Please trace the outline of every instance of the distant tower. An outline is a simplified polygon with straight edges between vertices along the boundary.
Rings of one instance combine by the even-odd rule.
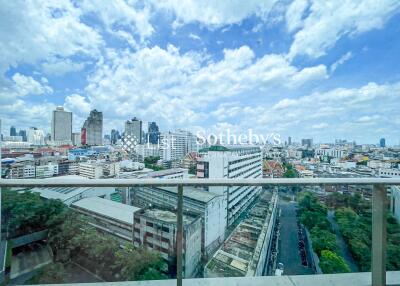
[[[15,126],[11,126],[10,129],[10,136],[17,136],[17,134]]]
[[[380,146],[381,148],[385,148],[386,147],[385,138],[381,138],[380,141]]]
[[[131,120],[129,120],[125,122],[125,136],[129,135],[136,138],[136,140],[140,145],[142,142],[142,121],[135,117]]]
[[[156,144],[159,142],[160,134],[159,128],[156,123],[157,122],[149,122],[148,127],[148,142],[151,144]]]
[[[81,131],[81,141],[82,145],[90,145],[88,146],[102,145],[103,143],[103,114],[95,109],[91,111],[89,116],[85,121]]]
[[[65,110],[62,106],[58,106],[52,113],[51,137],[52,142],[53,141],[71,141],[72,143],[72,112],[63,111]]]
[[[292,143],[290,135],[288,138],[288,145],[289,147]]]

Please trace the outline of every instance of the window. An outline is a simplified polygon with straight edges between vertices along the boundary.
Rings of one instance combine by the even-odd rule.
[[[153,223],[149,222],[146,222],[146,226],[153,227]]]

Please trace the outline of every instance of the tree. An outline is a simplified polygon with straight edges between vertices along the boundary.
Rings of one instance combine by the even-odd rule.
[[[30,278],[29,284],[59,284],[63,283],[68,282],[68,278],[69,276],[62,263],[53,263],[55,264],[50,264],[44,267],[31,279]]]
[[[311,233],[312,245],[314,250],[320,258],[322,250],[329,250],[336,253],[338,252],[338,247],[336,243],[336,236],[332,233],[329,231],[321,229],[320,228],[316,226],[316,227],[312,228]]]
[[[323,273],[345,273],[350,272],[350,268],[349,267],[344,260],[344,259],[335,253],[329,250],[322,250],[320,258],[320,262],[319,264]]]

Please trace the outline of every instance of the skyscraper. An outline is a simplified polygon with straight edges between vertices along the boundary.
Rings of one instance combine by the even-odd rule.
[[[125,122],[125,136],[129,135],[135,138],[138,144],[141,144],[142,142],[142,121],[141,121],[135,117],[134,118]]]
[[[103,143],[103,114],[95,109],[91,111],[89,116],[85,121],[81,131],[81,141],[82,145],[86,145],[90,146],[97,145],[102,145]]]
[[[62,106],[58,106],[52,113],[51,137],[52,142],[53,141],[68,141],[72,142],[72,112],[63,111],[65,110]]]
[[[18,135],[22,137],[22,141],[25,142],[27,142],[27,134],[26,130],[20,130],[18,134]]]
[[[159,128],[156,123],[157,122],[149,122],[148,127],[148,143],[152,144],[156,144],[159,142],[160,134]]]
[[[11,126],[10,129],[10,136],[17,136],[17,134],[15,126]]]
[[[111,144],[116,144],[120,136],[119,131],[114,129],[112,129],[111,132]]]
[[[311,148],[313,144],[313,140],[311,139],[302,139],[302,146],[304,147]]]
[[[289,135],[288,140],[288,144],[289,146],[293,143],[291,141],[291,137]]]
[[[386,144],[385,142],[385,138],[381,138],[380,141],[380,146],[381,148],[385,148]]]

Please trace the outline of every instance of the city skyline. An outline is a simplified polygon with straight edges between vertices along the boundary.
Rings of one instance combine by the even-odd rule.
[[[278,132],[283,139],[291,136],[295,142],[305,138],[313,138],[315,142],[333,142],[339,138],[360,143],[376,144],[384,137],[388,146],[398,145],[400,138],[400,98],[399,57],[400,41],[398,37],[400,2],[394,1],[339,2],[328,4],[315,1],[272,1],[268,4],[221,1],[217,4],[187,1],[183,4],[171,0],[159,5],[151,1],[133,4],[117,0],[114,5],[102,3],[95,6],[87,2],[76,3],[65,0],[56,4],[13,1],[3,5],[0,9],[5,11],[0,22],[0,50],[4,56],[0,60],[0,100],[4,134],[11,126],[26,130],[33,125],[50,133],[51,111],[59,105],[74,113],[73,132],[79,131],[91,110],[96,109],[104,113],[104,134],[110,134],[111,129],[123,130],[124,122],[135,115],[145,122],[157,122],[161,131],[183,129],[195,132],[203,128],[208,132],[217,132],[229,128],[239,133],[251,128],[260,133]]]

